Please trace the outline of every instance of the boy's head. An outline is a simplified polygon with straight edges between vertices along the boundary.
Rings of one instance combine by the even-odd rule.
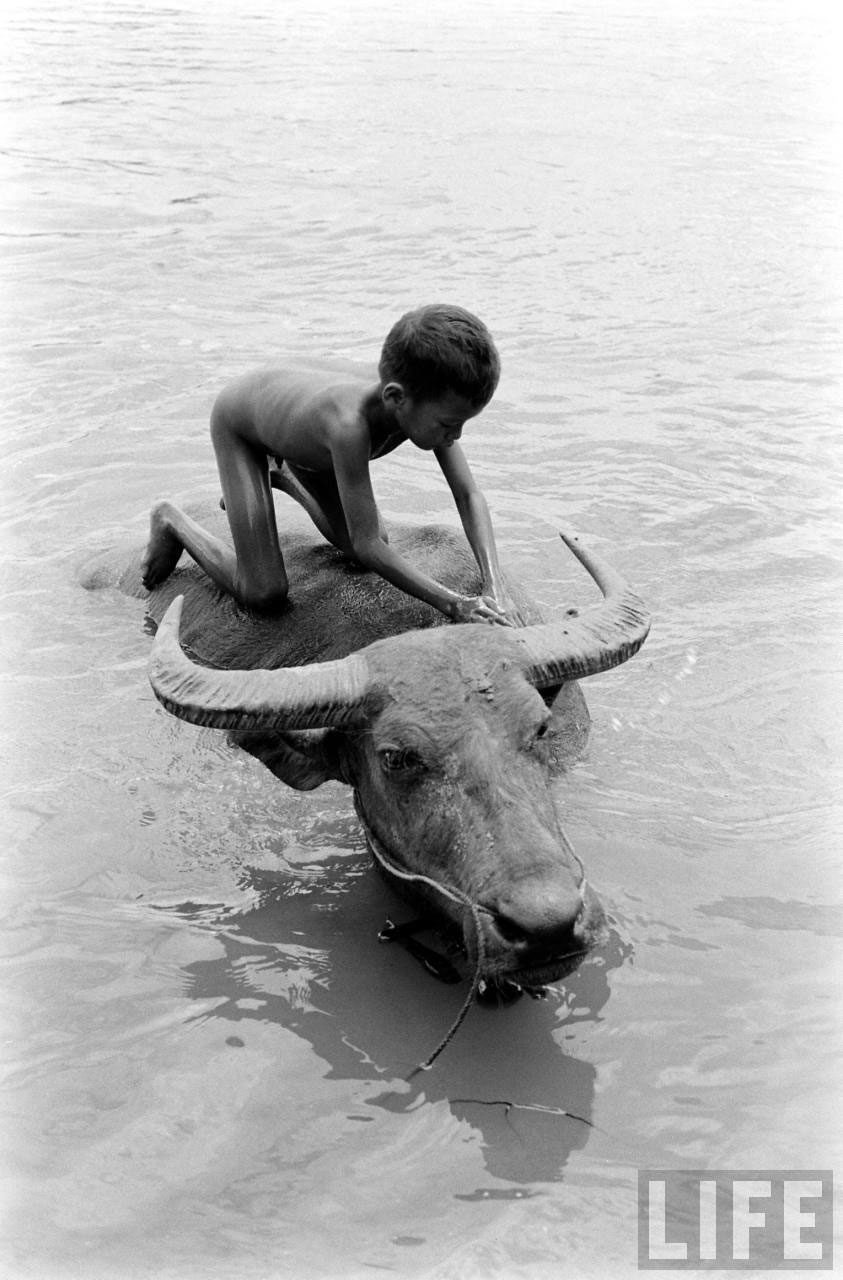
[[[391,329],[384,344],[379,365],[379,373],[382,383],[399,382],[407,395],[417,401],[435,399],[451,391],[465,398],[479,411],[489,402],[497,386],[500,374],[500,360],[489,330],[476,316],[459,306],[444,304],[431,304],[406,313]]]

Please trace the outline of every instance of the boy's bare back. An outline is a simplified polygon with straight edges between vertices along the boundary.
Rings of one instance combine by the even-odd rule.
[[[332,372],[273,367],[253,371],[229,383],[216,399],[213,412],[219,423],[254,447],[277,459],[314,471],[333,471],[332,455],[338,447],[363,449],[368,457],[380,456],[387,441],[394,447],[404,439],[399,432],[391,432],[378,411],[380,400],[372,395],[372,382],[340,380]]]

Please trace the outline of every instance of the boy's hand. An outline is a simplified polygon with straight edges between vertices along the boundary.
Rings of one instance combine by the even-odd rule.
[[[483,584],[483,599],[494,605],[499,615],[503,615],[506,624],[515,627],[522,627],[528,625],[528,621],[522,614],[519,608],[507,592],[501,589],[496,590],[488,584]]]
[[[494,599],[489,596],[478,596],[476,597],[458,597],[453,609],[453,620],[459,623],[496,623],[506,626],[513,625]]]

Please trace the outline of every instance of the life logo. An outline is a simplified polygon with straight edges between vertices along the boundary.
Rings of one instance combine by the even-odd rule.
[[[638,1170],[638,1269],[751,1270],[831,1270],[833,1265],[833,1174],[829,1170]]]

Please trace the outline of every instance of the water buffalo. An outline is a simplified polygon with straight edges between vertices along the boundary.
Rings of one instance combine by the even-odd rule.
[[[536,988],[557,980],[575,968],[604,931],[604,914],[561,827],[554,777],[587,730],[588,714],[577,681],[627,660],[648,634],[648,618],[641,602],[615,573],[569,534],[566,544],[599,585],[604,599],[591,608],[548,623],[515,583],[510,587],[530,625],[517,629],[491,625],[452,625],[437,611],[345,561],[335,549],[304,536],[285,541],[284,556],[294,588],[287,612],[271,620],[246,612],[187,562],[148,597],[148,611],[158,626],[149,669],[154,692],[167,710],[191,723],[223,729],[289,786],[307,791],[332,778],[350,785],[372,852],[390,879],[440,918],[461,929],[469,959],[487,981]],[[395,547],[434,578],[467,594],[479,591],[476,565],[462,537],[448,528],[400,526],[389,530]],[[115,585],[141,596],[137,555],[128,562],[118,554],[87,571],[86,586]]]

